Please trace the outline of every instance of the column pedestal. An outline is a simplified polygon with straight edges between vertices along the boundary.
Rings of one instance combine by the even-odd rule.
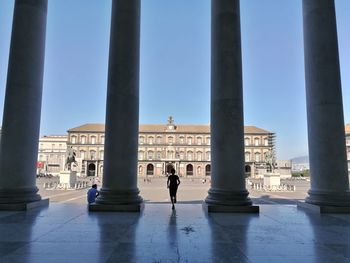
[[[43,72],[44,68],[45,41],[47,8],[47,0],[26,1],[22,0],[15,1],[8,69],[0,149],[0,210],[25,210],[48,204],[48,199],[41,200],[41,196],[37,194],[38,190],[36,186],[36,167],[40,126]]]
[[[244,131],[243,108],[242,72],[241,49],[240,22],[240,13],[239,0],[212,0],[211,5],[211,107],[211,161],[212,165],[211,176],[211,188],[208,192],[208,196],[205,201],[208,212],[259,212],[258,206],[253,206],[245,186],[244,155]]]
[[[306,205],[302,203],[298,206],[313,208],[319,206],[318,212],[333,211],[350,211],[350,196],[345,143],[345,135],[342,97],[340,73],[335,8],[333,0],[303,0],[303,18],[304,40],[305,72],[305,83],[306,90],[308,135],[310,166],[310,170],[311,186],[308,192],[309,196],[305,200]]]
[[[140,211],[142,204],[142,199],[139,195],[139,191],[137,187],[137,163],[139,115],[139,60],[140,38],[140,0],[113,0],[112,5],[112,11],[110,41],[108,79],[106,114],[105,146],[104,163],[104,175],[102,188],[95,204],[89,206],[89,211]]]

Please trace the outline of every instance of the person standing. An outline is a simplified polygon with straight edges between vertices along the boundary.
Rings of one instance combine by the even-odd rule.
[[[171,169],[171,173],[168,177],[167,184],[167,188],[169,188],[170,200],[171,198],[172,205],[172,209],[176,209],[175,208],[174,204],[177,202],[176,197],[178,187],[180,183],[179,176],[177,175],[175,175],[175,169],[173,168]]]
[[[93,184],[91,188],[87,193],[87,200],[89,204],[95,203],[96,199],[96,198],[99,194],[98,190],[97,189],[97,184]]]

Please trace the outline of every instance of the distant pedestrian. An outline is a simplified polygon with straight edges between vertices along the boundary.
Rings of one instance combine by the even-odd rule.
[[[97,189],[97,184],[93,184],[91,188],[87,193],[87,200],[89,204],[95,203],[97,195],[98,197],[99,195],[99,193]]]
[[[177,202],[176,197],[178,186],[180,183],[180,181],[178,175],[175,175],[175,169],[172,168],[171,170],[171,174],[168,177],[167,184],[167,188],[169,188],[170,200],[171,198],[172,205],[172,209],[176,209],[175,208],[174,204]]]

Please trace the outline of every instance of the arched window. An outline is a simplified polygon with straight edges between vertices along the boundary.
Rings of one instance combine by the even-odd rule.
[[[250,139],[251,138],[247,137],[245,139],[245,146],[249,146],[250,144]]]
[[[84,144],[86,143],[86,136],[81,136],[81,143]]]
[[[173,159],[174,157],[174,151],[168,151],[168,157],[169,159]]]
[[[147,153],[148,159],[153,159],[153,153],[154,155],[153,151],[148,151],[148,155]]]
[[[250,152],[245,152],[245,162],[250,162]]]
[[[143,151],[139,151],[138,155],[138,159],[141,160],[145,159],[144,158],[144,152]]]
[[[96,137],[95,136],[91,136],[91,144],[96,144]]]
[[[81,159],[85,159],[85,151],[81,150],[80,153],[80,157]]]
[[[211,165],[209,164],[205,166],[205,174],[206,176],[210,176],[211,174]]]
[[[156,157],[159,161],[161,158],[161,152],[159,151],[157,151],[156,156]]]
[[[183,160],[184,158],[184,153],[185,152],[181,151],[179,156],[180,160]]]
[[[264,145],[267,146],[269,145],[268,140],[268,138],[264,138]]]
[[[144,143],[144,136],[140,136],[139,139],[139,143],[142,144]]]
[[[193,165],[192,164],[188,164],[186,167],[186,175],[189,176],[193,176]]]
[[[210,161],[211,157],[210,151],[207,151],[206,154],[206,160]]]
[[[149,138],[148,136],[148,142],[149,144],[153,144],[154,142],[154,137],[150,136]]]
[[[157,140],[156,138],[157,142],[155,143],[160,144],[162,143],[162,137],[161,136],[157,136]]]
[[[138,174],[141,175],[143,175],[143,167],[140,165],[138,170]]]
[[[201,170],[202,170],[200,166],[198,166],[197,169],[197,175],[200,176],[201,174]]]
[[[197,144],[200,145],[202,144],[202,137],[197,137]]]
[[[197,161],[202,161],[202,152],[198,151],[200,152],[197,152]]]
[[[184,144],[185,141],[184,136],[180,136],[179,138],[180,142],[180,144]]]
[[[188,137],[188,144],[191,145],[192,143],[193,138],[192,137]]]
[[[210,137],[206,137],[206,144],[209,145],[210,145],[211,141]]]
[[[187,159],[189,160],[193,160],[193,152],[192,151],[188,151],[187,154]]]
[[[254,144],[255,146],[259,146],[260,144],[260,139],[259,138],[255,138],[254,140]]]
[[[148,164],[147,167],[147,175],[154,175],[154,168],[153,164]]]
[[[71,138],[72,144],[76,144],[77,140],[77,137],[76,136],[72,136]]]
[[[168,136],[168,144],[173,144],[174,143],[174,139],[171,135],[169,138]]]
[[[90,154],[91,160],[94,160],[96,157],[96,151],[92,150],[91,149]]]
[[[257,152],[255,154],[255,160],[256,162],[260,162],[261,160],[261,154]]]

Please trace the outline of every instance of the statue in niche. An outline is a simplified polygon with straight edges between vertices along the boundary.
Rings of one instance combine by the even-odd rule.
[[[68,147],[67,150],[66,154],[67,156],[66,160],[66,164],[65,166],[68,171],[72,171],[72,168],[76,166],[77,165],[77,161],[75,160],[76,154],[73,150],[73,148],[72,147]]]
[[[269,172],[274,173],[275,167],[276,169],[275,164],[276,162],[274,153],[272,149],[270,149],[270,150],[264,153],[265,157],[265,161],[269,169],[268,170]]]

